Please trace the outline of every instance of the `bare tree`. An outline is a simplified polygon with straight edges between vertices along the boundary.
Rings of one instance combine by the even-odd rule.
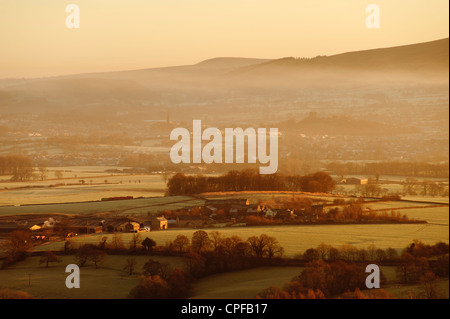
[[[189,239],[187,236],[183,235],[177,235],[173,242],[173,246],[177,249],[180,254],[184,252],[188,248],[189,244]]]
[[[265,234],[261,234],[260,236],[253,236],[248,238],[248,242],[252,251],[255,256],[259,259],[266,257],[271,258],[277,256],[281,256],[284,250],[279,244],[276,238],[269,236]]]
[[[208,235],[205,231],[199,230],[194,233],[192,239],[191,244],[192,242],[192,248],[195,252],[200,253],[206,250],[211,247],[211,241]]]
[[[57,179],[62,179],[63,177],[63,172],[59,170],[56,170],[54,174]]]
[[[123,269],[128,271],[129,275],[131,276],[133,273],[133,271],[137,263],[135,258],[128,258],[127,260],[126,258],[126,263]]]
[[[41,166],[38,168],[39,172],[39,177],[41,181],[42,181],[47,178],[48,171],[46,167],[42,166]]]
[[[140,241],[141,238],[140,234],[136,233],[135,232],[132,236],[132,238],[130,242],[130,250],[133,251],[137,250],[137,246],[139,241]]]
[[[49,268],[49,263],[52,262],[61,262],[60,258],[53,252],[51,251],[47,251],[45,252],[44,252],[40,259],[40,264],[46,264],[46,268]]]

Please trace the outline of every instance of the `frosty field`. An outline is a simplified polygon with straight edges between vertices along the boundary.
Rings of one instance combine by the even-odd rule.
[[[419,239],[428,244],[434,244],[440,241],[449,242],[448,226],[425,224],[403,224],[401,225],[325,225],[279,226],[233,227],[214,229],[203,229],[209,232],[217,229],[223,236],[238,236],[245,240],[252,236],[263,234],[275,237],[284,248],[286,256],[293,257],[298,254],[303,254],[307,249],[318,247],[322,242],[337,247],[344,245],[351,245],[361,248],[366,248],[372,244],[379,248],[385,249],[390,247],[400,250],[411,244],[414,239]],[[174,240],[177,235],[181,234],[191,238],[193,233],[199,229],[168,229],[170,230],[140,233],[142,239],[149,237],[159,245],[164,245],[168,242]],[[111,241],[112,234],[99,234],[72,239],[75,245],[86,243],[98,244],[101,238],[105,236]],[[63,248],[64,242],[60,241],[37,246],[36,251],[45,250],[59,250]],[[125,245],[130,242],[132,234],[123,233],[122,238]]]

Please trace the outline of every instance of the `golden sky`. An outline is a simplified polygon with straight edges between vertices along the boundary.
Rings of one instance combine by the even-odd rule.
[[[253,57],[257,58],[306,57],[335,54],[350,51],[424,42],[448,37],[449,0],[228,0],[0,0],[0,78],[11,77],[36,77],[88,72],[109,71],[192,64],[214,57]],[[67,29],[65,22],[68,15],[64,10],[69,3],[77,4],[80,9],[80,29]],[[370,29],[366,27],[366,6],[372,3],[380,7],[380,29]]]

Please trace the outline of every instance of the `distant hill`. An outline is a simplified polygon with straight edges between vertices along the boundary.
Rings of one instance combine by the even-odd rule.
[[[319,56],[311,59],[303,58],[298,59],[294,58],[286,58],[270,61],[240,70],[243,72],[257,72],[262,70],[267,71],[278,69],[289,70],[293,72],[298,72],[306,70],[312,71],[347,70],[374,71],[380,72],[391,71],[424,72],[448,72],[449,64],[449,38],[435,41],[409,45],[352,52],[329,56]]]
[[[226,69],[239,68],[248,66],[255,65],[272,61],[271,59],[266,59],[244,58],[235,58],[219,57],[221,58],[216,58],[205,60],[195,65],[198,66],[205,67],[203,66],[212,67]]]
[[[212,76],[223,75],[241,68],[257,65],[271,61],[272,60],[266,59],[243,58],[229,57],[225,57],[221,58],[214,58],[203,61],[193,65],[174,66],[168,67],[155,68],[121,71],[84,74],[77,74],[64,76],[70,78],[98,78],[121,79],[126,79],[146,82],[150,81],[155,77],[165,78],[168,77],[181,77],[204,76]]]
[[[37,79],[13,80],[0,80],[0,111],[50,110],[68,107],[72,109],[99,104],[107,106],[127,107],[131,104],[142,104],[147,105],[149,101],[159,103],[196,103],[217,98],[226,99],[230,97],[230,92],[242,98],[264,94],[279,96],[288,92],[311,89],[329,90],[335,87],[347,89],[369,83],[373,87],[389,87],[393,82],[409,84],[415,82],[436,80],[444,84],[448,83],[449,53],[449,38],[435,41],[396,47],[352,52],[329,56],[322,56],[310,59],[283,58],[275,60],[243,58],[214,58],[192,65],[111,72],[80,74]]]

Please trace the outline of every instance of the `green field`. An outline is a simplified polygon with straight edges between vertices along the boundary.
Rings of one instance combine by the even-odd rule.
[[[338,247],[342,245],[351,245],[361,248],[366,248],[372,244],[383,249],[389,248],[402,249],[411,244],[414,239],[418,239],[428,244],[434,244],[440,241],[449,242],[448,226],[425,224],[402,224],[398,225],[314,225],[282,226],[236,227],[231,227],[216,229],[204,229],[208,232],[218,230],[225,236],[231,236],[236,235],[245,240],[252,236],[264,234],[277,238],[280,244],[285,250],[285,256],[292,257],[302,254],[308,249],[324,243]],[[141,233],[141,238],[150,237],[159,245],[164,245],[168,242],[174,240],[177,235],[182,234],[190,238],[197,229],[168,229],[170,230]],[[97,244],[103,236],[107,236],[110,243],[112,234],[97,234],[95,235],[79,237],[72,240],[75,245],[86,243]],[[50,243],[37,247],[35,251],[48,250],[59,250],[63,249],[64,241]],[[132,234],[123,233],[122,238],[125,244],[130,243]]]
[[[194,284],[193,291],[194,299],[251,299],[264,289],[273,286],[277,286],[281,288],[287,283],[300,274],[303,268],[299,267],[265,267],[261,268],[240,271],[209,276]],[[395,271],[395,267],[385,266],[380,268],[387,280],[386,284],[383,288],[392,294],[395,299],[405,299],[410,291],[417,295],[423,292],[422,286],[418,284],[414,285],[404,285],[398,284]],[[449,278],[439,280],[437,285],[443,297],[448,298],[449,294]]]
[[[183,267],[182,259],[177,257],[143,256],[133,256],[137,262],[135,272],[130,276],[123,268],[126,260],[130,256],[122,256],[108,255],[96,270],[92,263],[80,268],[80,289],[68,289],[65,285],[65,280],[68,275],[65,271],[66,266],[74,262],[74,256],[61,256],[61,263],[51,263],[49,268],[39,264],[39,257],[31,257],[24,261],[20,262],[9,268],[0,270],[0,289],[7,287],[12,290],[24,291],[38,299],[125,299],[128,294],[139,282],[139,278],[143,266],[150,258],[161,262],[170,264],[172,268]],[[302,267],[264,267],[213,275],[201,279],[193,284],[191,295],[191,299],[251,299],[262,290],[271,286],[282,287],[302,271]],[[381,267],[388,281],[384,288],[393,294],[395,298],[406,298],[408,290],[420,294],[422,287],[418,285],[405,286],[396,283],[395,267]],[[448,298],[448,279],[438,281],[438,285],[442,293]]]
[[[0,176],[0,205],[13,205],[78,202],[87,201],[95,201],[107,197],[129,196],[138,197],[150,197],[163,196],[166,188],[163,178],[159,175],[129,175],[116,173],[112,174],[104,171],[108,169],[124,169],[121,167],[97,167],[68,167],[48,168],[49,172],[46,180],[40,181],[12,182],[8,181],[11,176]],[[56,179],[53,172],[57,170],[64,171],[62,179]],[[84,185],[79,181],[84,180]]]
[[[189,196],[174,196],[172,197],[161,197],[147,198],[128,200],[106,201],[56,204],[21,206],[4,207],[0,207],[0,216],[4,216],[26,214],[49,214],[53,213],[74,215],[81,214],[87,214],[103,212],[113,212],[122,213],[126,215],[142,215],[146,216],[148,212],[153,213],[169,209],[178,209],[186,206],[199,205],[204,202]]]
[[[12,290],[18,290],[27,292],[35,298],[50,299],[122,299],[126,298],[131,289],[139,283],[139,277],[142,270],[142,266],[151,258],[158,261],[171,264],[174,267],[182,267],[182,260],[176,257],[142,256],[132,256],[137,260],[136,271],[131,277],[123,268],[125,265],[125,260],[131,256],[118,256],[108,255],[103,263],[96,270],[92,263],[90,263],[80,269],[80,289],[68,289],[65,285],[65,280],[69,274],[65,272],[65,267],[69,264],[75,263],[74,256],[61,256],[62,263],[51,263],[49,268],[45,268],[45,265],[39,265],[39,261],[40,257],[31,257],[9,268],[0,270],[0,289],[6,287]]]
[[[204,200],[189,196],[162,197],[165,187],[160,175],[108,175],[97,167],[78,167],[71,170],[70,174],[76,174],[77,178],[67,175],[61,180],[52,179],[41,181],[21,183],[0,182],[0,205],[17,205],[0,207],[0,216],[27,214],[49,214],[54,213],[76,215],[110,212],[116,215],[141,217],[167,210],[174,210],[189,206],[204,204]],[[323,243],[339,248],[343,245],[350,245],[360,248],[367,248],[370,244],[383,249],[391,247],[400,250],[408,246],[416,238],[427,244],[434,244],[440,241],[449,243],[449,207],[438,203],[448,204],[448,198],[413,197],[417,201],[366,202],[365,207],[381,212],[393,210],[414,219],[426,220],[428,224],[331,225],[282,225],[272,226],[204,228],[207,232],[218,230],[225,236],[237,235],[245,240],[252,236],[264,234],[277,238],[287,257],[294,257]],[[126,298],[129,292],[139,281],[139,273],[129,276],[122,270],[126,256],[108,256],[98,270],[91,265],[82,268],[81,279],[82,289],[67,289],[64,284],[66,276],[65,265],[75,262],[73,256],[64,256],[62,263],[54,264],[48,269],[38,264],[40,258],[32,257],[8,269],[0,270],[0,287],[26,291],[37,298]],[[272,286],[282,286],[302,271],[297,267],[267,267],[210,276],[199,281],[193,286],[193,298],[252,298],[263,289]],[[208,198],[248,198],[250,202],[288,200],[294,196],[306,196],[318,202],[331,203],[337,197],[324,194],[306,194],[287,192],[244,192],[246,193],[202,194]],[[164,231],[140,233],[141,238],[150,237],[160,246],[165,245],[181,233],[191,239],[197,229],[171,228]],[[395,271],[387,267],[384,271],[390,281],[387,287],[397,298],[403,298],[409,289],[420,289],[420,287],[405,287],[395,283]],[[101,233],[72,239],[74,247],[87,243],[97,244],[105,235],[110,243],[112,234]],[[36,247],[34,251],[62,250],[65,241],[56,241]],[[114,201],[99,201],[102,197],[125,196],[144,197],[139,199]],[[178,267],[182,265],[180,257],[154,257]],[[134,234],[121,233],[123,242],[127,246]],[[149,257],[139,256],[137,273]],[[448,280],[439,282],[445,289],[448,297]],[[56,183],[76,184],[55,187],[48,186]],[[53,203],[55,204],[18,206],[18,204],[37,204]],[[77,184],[79,179],[85,179],[85,184]],[[428,201],[436,203],[425,203],[420,201]],[[348,200],[352,197],[340,197]]]
[[[298,267],[262,267],[264,268],[251,269],[209,276],[200,280],[194,284],[193,291],[193,299],[251,299],[262,290],[271,286],[282,286],[301,273],[302,268]]]

